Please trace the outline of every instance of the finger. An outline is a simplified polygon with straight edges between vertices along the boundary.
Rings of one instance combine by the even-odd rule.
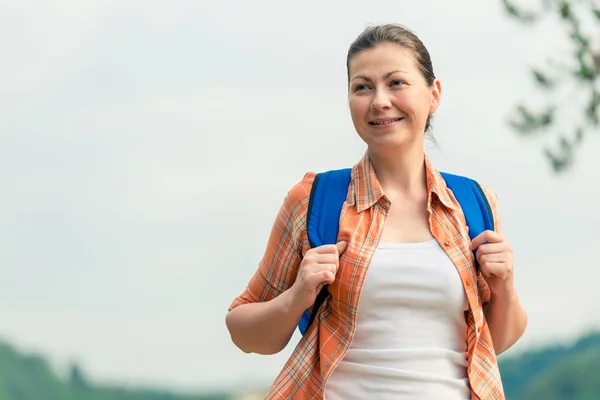
[[[323,286],[334,282],[335,278],[335,274],[331,271],[327,269],[328,270],[322,270],[313,272],[306,275],[304,283],[305,287],[318,289],[318,288]]]
[[[345,241],[341,241],[336,244],[332,244],[324,245],[312,249],[315,253],[320,254],[334,254],[338,257],[346,250],[347,246],[347,242]]]
[[[486,242],[491,243],[495,243],[500,242],[504,239],[502,235],[494,231],[486,230],[474,238],[471,243],[469,247],[472,251],[478,247],[482,244]]]
[[[496,263],[502,263],[506,262],[506,255],[502,253],[490,253],[492,254],[481,253],[478,249],[477,256],[477,260],[480,265],[482,265],[489,262]]]
[[[479,263],[481,273],[483,274],[485,278],[490,278],[491,274],[488,269],[480,264]]]
[[[326,245],[324,245],[316,247],[312,249],[311,250],[316,254],[335,254],[337,253],[337,249],[336,245],[330,244]]]
[[[306,281],[312,282],[310,286],[318,282],[321,283],[321,276],[323,272],[330,272],[335,277],[338,267],[334,264],[313,264],[304,268],[303,273]]]
[[[316,267],[315,272],[317,272],[325,270],[330,271],[335,274],[336,274],[338,267],[338,265],[336,264],[331,263],[329,264],[317,264],[317,269]]]
[[[341,241],[336,244],[337,251],[338,253],[338,257],[342,255],[347,248],[348,244],[349,243],[345,241]]]
[[[508,268],[506,267],[507,263],[497,262],[487,262],[481,265],[481,270],[483,274],[487,277],[494,276],[501,279],[506,279],[509,274]]]
[[[339,262],[339,258],[336,254],[330,253],[326,253],[328,254],[320,254],[316,257],[315,261],[319,264],[336,264]]]
[[[321,283],[324,284],[332,284],[335,280],[335,275],[332,271],[326,270],[327,271],[323,271],[320,273],[322,278]]]
[[[484,244],[480,245],[477,249],[477,255],[484,254],[488,254],[503,253],[507,248],[507,247],[504,241],[500,243],[492,243]]]
[[[339,251],[338,246],[342,247],[341,243],[346,243],[344,242],[340,242],[336,244],[329,244],[320,246],[313,249],[314,252],[320,254],[339,254]],[[343,250],[345,250],[345,247],[343,247]]]

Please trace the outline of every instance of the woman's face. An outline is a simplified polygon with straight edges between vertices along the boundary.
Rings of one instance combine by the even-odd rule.
[[[394,149],[417,143],[422,144],[426,121],[429,115],[434,113],[439,105],[441,90],[441,85],[437,79],[430,87],[419,69],[412,51],[396,44],[382,43],[372,49],[361,51],[352,58],[349,65],[349,107],[353,123],[360,137],[366,142],[370,149],[385,150]]]

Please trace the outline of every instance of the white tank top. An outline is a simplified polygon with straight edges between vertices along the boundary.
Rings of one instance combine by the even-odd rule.
[[[471,398],[466,369],[467,329],[464,311],[468,305],[461,279],[455,266],[435,239],[424,243],[405,244],[385,243],[379,245],[375,252],[365,280],[357,312],[357,323],[355,336],[345,357],[333,372],[325,387],[325,399],[330,400],[375,399],[381,400],[426,399],[463,400]]]

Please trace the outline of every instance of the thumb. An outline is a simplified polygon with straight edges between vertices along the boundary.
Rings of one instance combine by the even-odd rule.
[[[347,248],[348,244],[346,241],[341,241],[336,244],[336,245],[338,252],[338,256],[341,256]]]

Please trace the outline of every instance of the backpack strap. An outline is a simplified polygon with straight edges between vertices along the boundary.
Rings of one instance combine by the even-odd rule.
[[[441,174],[445,181],[447,186],[451,189],[454,195],[461,207],[469,230],[469,236],[471,240],[486,230],[494,230],[494,221],[491,208],[487,198],[483,190],[477,181],[466,177],[442,172]]]
[[[314,179],[310,194],[307,215],[307,234],[311,248],[337,243],[340,216],[343,205],[347,197],[352,171],[349,167],[348,169],[333,170],[317,174]],[[321,305],[329,293],[326,284],[316,297],[312,312],[305,310],[298,325],[300,331],[303,335],[312,323]]]

